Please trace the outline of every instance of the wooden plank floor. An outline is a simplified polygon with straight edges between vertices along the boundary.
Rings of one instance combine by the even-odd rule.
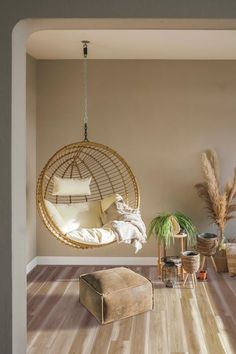
[[[147,354],[201,353],[218,354],[224,353],[231,354],[236,353],[236,278],[232,278],[227,275],[215,274],[213,270],[209,270],[209,280],[205,283],[199,283],[196,290],[191,289],[190,285],[186,288],[167,289],[163,288],[157,277],[156,267],[129,267],[135,271],[148,277],[153,281],[155,290],[155,309],[150,312],[102,326],[83,307],[78,301],[79,289],[78,279],[80,274],[110,267],[66,266],[37,266],[28,276],[28,353],[55,354]]]

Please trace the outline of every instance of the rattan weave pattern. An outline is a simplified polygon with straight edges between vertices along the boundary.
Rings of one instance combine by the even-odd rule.
[[[197,252],[186,251],[181,254],[181,259],[183,268],[186,272],[191,274],[195,273],[199,270],[200,264],[200,254]]]
[[[218,245],[218,240],[217,236],[210,238],[205,238],[200,235],[198,235],[197,238],[197,249],[200,254],[204,256],[212,256],[216,253]]]
[[[134,208],[139,207],[140,201],[139,189],[134,175],[127,163],[116,151],[104,145],[88,141],[83,141],[68,145],[57,151],[47,163],[43,169],[38,179],[37,188],[37,204],[39,213],[44,223],[50,232],[58,239],[68,245],[79,248],[98,247],[103,245],[91,245],[87,243],[75,242],[70,239],[58,229],[57,225],[54,224],[47,211],[44,200],[46,199],[54,203],[63,203],[68,204],[96,200],[100,200],[109,195],[116,193],[120,194],[128,205]],[[53,177],[55,176],[66,178],[80,178],[93,177],[90,185],[91,195],[87,196],[52,196],[53,184]]]

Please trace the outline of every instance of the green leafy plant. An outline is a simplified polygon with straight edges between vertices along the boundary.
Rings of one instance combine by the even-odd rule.
[[[159,242],[164,242],[165,246],[169,247],[173,236],[177,235],[181,232],[187,234],[187,240],[189,245],[194,245],[196,240],[197,229],[193,224],[191,219],[187,216],[179,212],[172,213],[162,213],[160,214],[152,220],[149,226],[148,233],[148,239],[153,235],[156,237]]]

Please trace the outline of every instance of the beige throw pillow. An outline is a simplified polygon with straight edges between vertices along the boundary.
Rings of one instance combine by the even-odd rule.
[[[80,228],[95,228],[100,227],[102,226],[101,215],[101,210],[100,201],[93,201],[89,202],[80,203],[64,204],[55,204],[55,206],[62,217],[65,221],[66,223],[70,223],[74,222],[78,224]]]
[[[109,196],[104,198],[105,199],[101,200],[102,218],[103,225],[104,225],[115,220],[119,220],[120,219],[120,215],[118,210],[117,207],[117,200],[122,197],[118,194],[113,194]]]
[[[62,229],[65,223],[65,222],[58,210],[57,211],[56,205],[47,200],[44,200],[47,211],[52,220],[56,226],[60,229]]]
[[[110,195],[106,197],[101,200],[101,206],[103,214],[116,200],[117,196],[117,194],[114,194]]]
[[[85,178],[86,179],[72,178],[62,178],[55,176],[54,177],[53,182],[54,180],[52,196],[53,195],[65,196],[82,195],[89,195],[91,194],[90,187],[91,177]]]

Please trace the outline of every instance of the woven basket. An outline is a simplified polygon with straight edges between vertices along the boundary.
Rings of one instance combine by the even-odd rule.
[[[228,267],[226,253],[225,255],[221,255],[218,254],[214,255],[214,260],[216,265],[217,271],[218,273],[227,272],[228,272]]]
[[[212,256],[216,253],[218,245],[218,239],[217,235],[209,233],[204,233],[197,236],[197,250],[201,255],[206,256]]]
[[[195,273],[199,270],[200,264],[200,255],[198,252],[192,251],[186,251],[181,254],[181,257],[183,269],[188,273],[192,273],[191,274]]]
[[[229,273],[234,274],[236,275],[236,243],[228,243],[226,247],[226,251],[227,261]]]

